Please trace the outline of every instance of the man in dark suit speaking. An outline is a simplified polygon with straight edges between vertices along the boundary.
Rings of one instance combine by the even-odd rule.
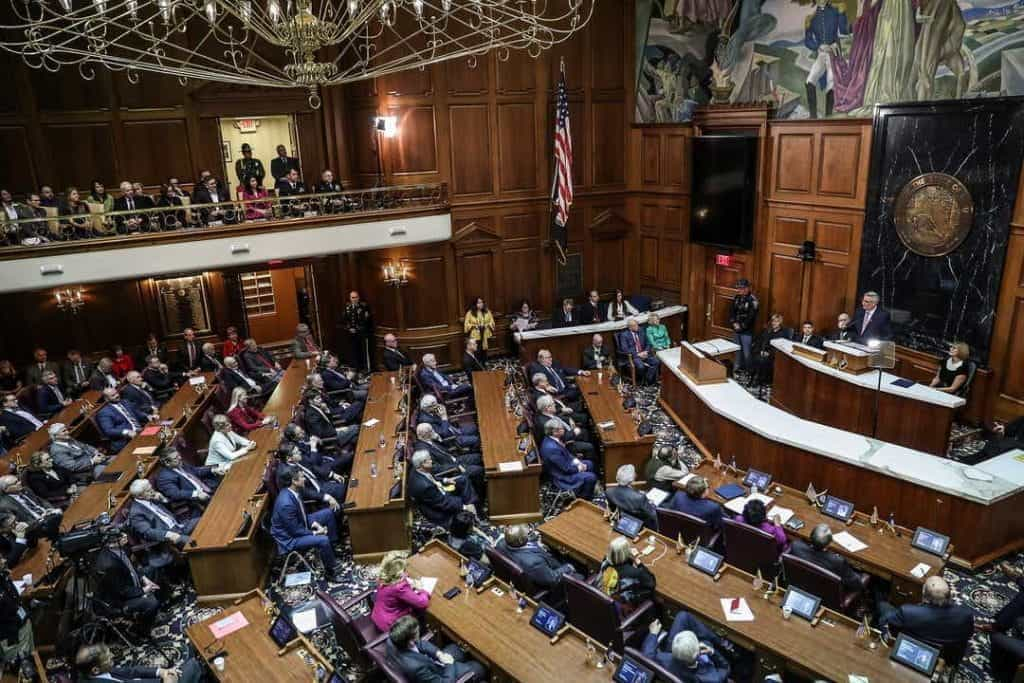
[[[874,290],[863,293],[861,308],[856,312],[850,325],[853,329],[855,340],[861,343],[866,343],[870,340],[888,341],[893,337],[890,314],[879,306],[880,297]]]

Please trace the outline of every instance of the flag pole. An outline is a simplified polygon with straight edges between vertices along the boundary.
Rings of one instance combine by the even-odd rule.
[[[550,199],[553,197],[557,183],[557,158],[553,152],[552,159],[552,184],[549,193],[549,231],[554,222],[554,202]],[[560,242],[556,238],[553,241],[557,249],[557,253],[555,257],[558,264],[564,266],[567,261],[567,256]],[[563,55],[560,59],[560,79],[564,78],[565,70],[565,59]],[[558,115],[558,102],[556,97],[556,122]]]

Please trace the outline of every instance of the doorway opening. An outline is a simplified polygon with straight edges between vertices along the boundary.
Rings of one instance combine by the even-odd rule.
[[[236,172],[236,161],[242,157],[241,146],[248,143],[252,148],[253,158],[261,160],[265,171],[264,185],[269,191],[274,185],[271,169],[271,162],[277,156],[276,147],[283,144],[286,148],[288,156],[300,157],[294,119],[293,115],[273,115],[268,116],[234,117],[219,119],[222,148],[223,169],[224,177],[229,186],[235,188],[233,194],[237,196],[241,180]]]
[[[315,335],[318,331],[312,291],[311,269],[309,265],[283,267],[243,272],[238,274],[242,308],[245,314],[247,333],[262,345],[273,347],[289,343],[294,338],[296,326],[301,322],[311,326]]]

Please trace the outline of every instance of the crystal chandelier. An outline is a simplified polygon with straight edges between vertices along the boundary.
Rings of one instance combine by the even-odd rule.
[[[87,81],[95,77],[94,65],[125,72],[133,84],[144,71],[176,76],[183,85],[191,80],[214,81],[261,87],[308,89],[310,106],[319,108],[321,87],[378,77],[455,58],[466,58],[473,67],[478,57],[497,49],[499,59],[508,60],[511,50],[523,50],[534,58],[586,25],[593,13],[595,0],[11,0],[17,23],[0,26],[0,47],[21,56],[30,67],[51,71],[74,66]]]

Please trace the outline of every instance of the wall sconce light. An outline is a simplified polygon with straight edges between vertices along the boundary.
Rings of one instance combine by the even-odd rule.
[[[394,137],[397,133],[397,116],[376,116],[374,119],[374,129],[384,136],[389,138]]]
[[[383,266],[383,274],[384,282],[389,285],[397,288],[405,285],[409,283],[408,270],[408,266],[402,263],[396,264],[390,261]]]
[[[67,288],[63,290],[59,290],[54,293],[57,308],[62,311],[67,311],[73,314],[77,314],[80,308],[84,307],[83,290],[80,288],[74,290]]]

